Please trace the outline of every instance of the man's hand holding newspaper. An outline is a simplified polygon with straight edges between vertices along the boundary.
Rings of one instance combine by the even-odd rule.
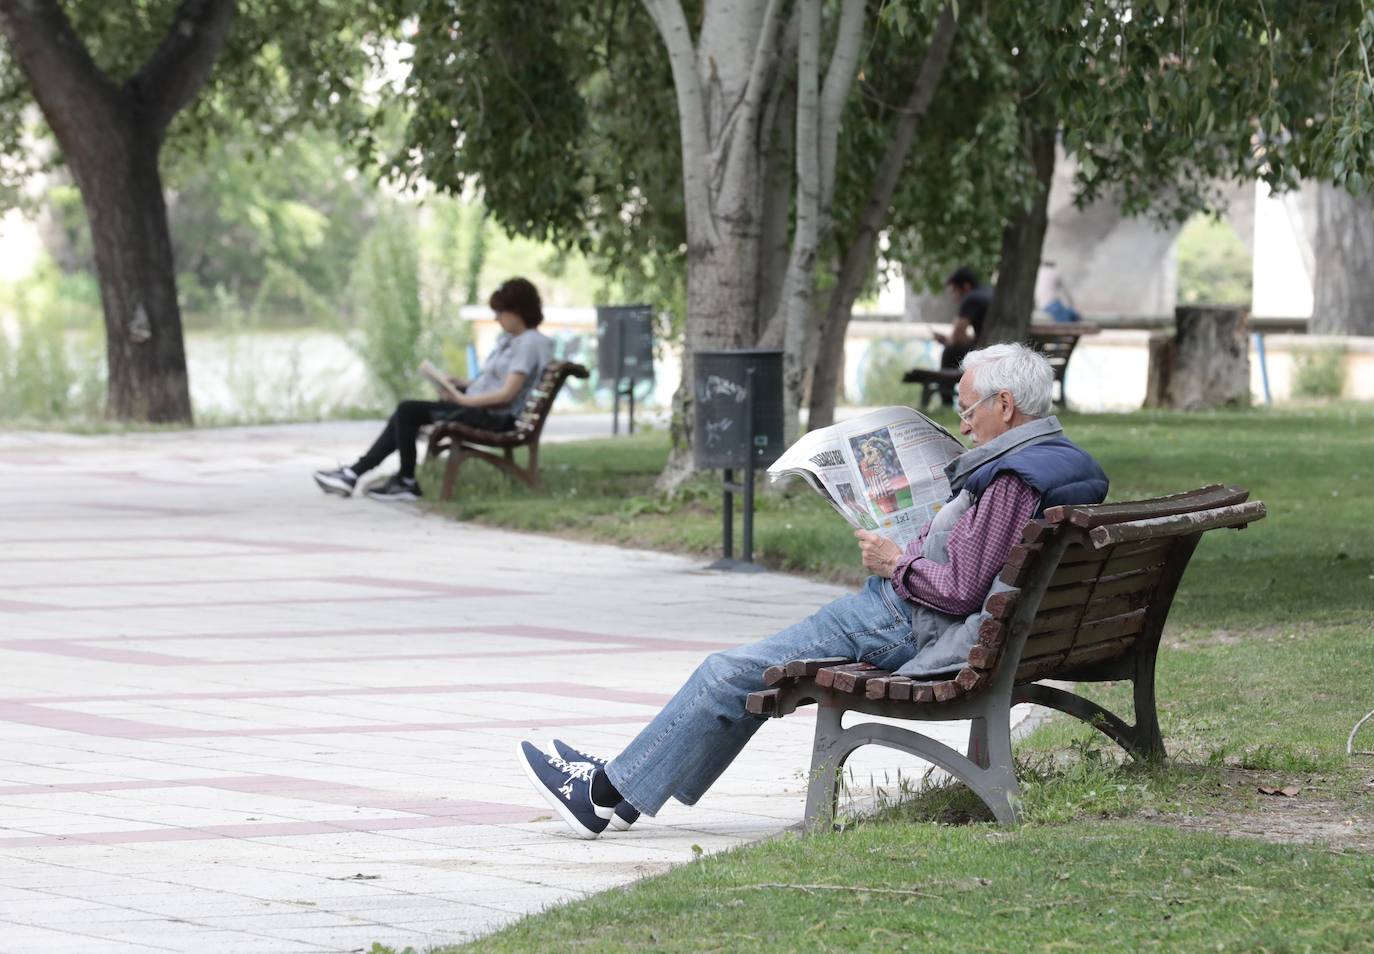
[[[875,531],[901,549],[918,537],[921,528],[937,512],[949,496],[949,485],[943,469],[949,460],[963,452],[963,445],[949,431],[916,410],[900,406],[884,408],[805,434],[767,470],[773,482],[787,476],[801,476],[857,530]],[[875,563],[884,563],[890,555],[885,547],[870,546]],[[871,555],[865,549],[865,564]]]

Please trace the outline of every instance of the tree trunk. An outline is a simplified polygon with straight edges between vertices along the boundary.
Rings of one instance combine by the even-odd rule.
[[[1055,158],[1056,124],[1054,116],[1042,107],[1023,119],[1024,144],[1034,171],[1037,187],[1028,206],[1017,213],[1004,225],[998,274],[993,297],[979,339],[980,346],[1003,342],[1020,342],[1026,339],[1034,304],[1035,287],[1048,220],[1047,212]]]
[[[159,170],[156,138],[135,132],[133,122],[125,123],[121,143],[106,142],[99,156],[69,156],[89,222],[104,314],[107,340],[108,391],[107,416],[119,420],[137,420],[158,423],[191,423],[192,419],[183,337],[169,229]]]
[[[754,343],[759,332],[760,259],[763,223],[763,134],[768,100],[777,76],[782,2],[778,0],[708,3],[703,9],[699,37],[695,42],[680,0],[642,0],[662,39],[672,71],[679,115],[687,238],[687,312],[681,382],[673,400],[670,457],[656,485],[661,489],[673,489],[694,471],[692,456],[694,353],[699,350],[746,347]]]
[[[1308,333],[1335,335],[1374,335],[1374,204],[1369,197],[1356,198],[1343,189],[1323,182],[1318,192],[1313,314]]]
[[[837,392],[843,371],[844,340],[854,303],[874,265],[878,236],[887,223],[888,211],[902,168],[947,64],[957,25],[951,5],[945,4],[923,56],[910,94],[894,127],[892,136],[859,218],[844,248],[844,257],[818,329],[817,356],[811,383],[808,428],[813,429],[833,424]]]
[[[1242,309],[1180,306],[1175,309],[1176,327],[1172,340],[1152,336],[1150,344],[1150,366],[1147,378],[1146,407],[1165,407],[1181,410],[1196,410],[1249,405],[1250,390],[1248,315]]]
[[[135,74],[119,86],[101,72],[56,0],[0,0],[0,27],[38,105],[70,165],[89,219],[106,323],[109,398],[106,414],[117,419],[188,423],[192,422],[181,323],[165,203],[158,167],[159,152],[168,124],[201,90],[222,47],[235,12],[235,0],[182,0],[163,39]]]

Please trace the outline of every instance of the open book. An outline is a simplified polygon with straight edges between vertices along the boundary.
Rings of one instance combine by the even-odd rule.
[[[449,375],[426,359],[422,359],[418,368],[419,372],[436,385],[443,397],[453,400],[457,398],[462,392],[455,387]]]
[[[855,528],[875,530],[903,548],[917,537],[924,523],[932,518],[949,496],[949,485],[943,469],[949,460],[963,452],[964,447],[948,430],[912,408],[896,406],[884,408],[805,434],[767,469],[772,481],[788,476],[801,477]]]

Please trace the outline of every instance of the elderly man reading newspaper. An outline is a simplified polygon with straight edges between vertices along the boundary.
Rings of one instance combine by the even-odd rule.
[[[762,641],[709,655],[651,723],[618,755],[608,761],[555,739],[550,753],[522,741],[518,756],[532,783],[579,837],[594,838],[609,826],[625,830],[643,813],[653,815],[670,798],[694,805],[737,756],[765,719],[746,713],[745,697],[761,688],[764,668],[794,659],[843,656],[925,679],[961,666],[975,638],[979,613],[997,574],[1026,521],[1053,505],[1098,503],[1105,499],[1109,481],[1091,456],[1064,437],[1057,419],[1049,415],[1053,372],[1044,357],[1021,345],[997,345],[967,354],[958,388],[960,432],[971,438],[975,448],[952,458],[944,470],[952,495],[904,549],[881,531],[856,529],[863,565],[873,573],[858,593],[835,600],[806,619]],[[908,503],[891,459],[904,440],[899,436],[856,449],[855,462],[878,512]],[[842,512],[855,506],[827,494]]]

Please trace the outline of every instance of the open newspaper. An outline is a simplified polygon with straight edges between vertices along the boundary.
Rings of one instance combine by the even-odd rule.
[[[418,368],[419,372],[431,381],[438,389],[442,397],[453,401],[461,394],[460,390],[453,385],[451,377],[444,371],[436,366],[426,358],[422,360]]]
[[[938,511],[950,494],[944,467],[965,448],[948,430],[912,408],[896,406],[884,408],[805,434],[767,469],[773,482],[788,476],[800,476],[854,527],[878,531],[903,548],[918,537],[921,527]]]

